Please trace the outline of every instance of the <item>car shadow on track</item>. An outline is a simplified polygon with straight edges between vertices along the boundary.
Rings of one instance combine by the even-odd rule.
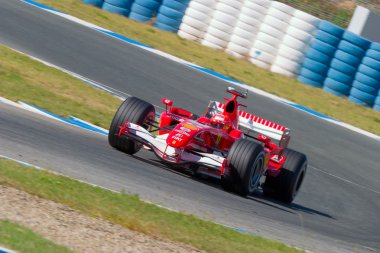
[[[265,205],[278,210],[292,214],[296,215],[302,212],[307,214],[316,215],[331,219],[335,219],[334,217],[326,213],[310,208],[304,206],[300,204],[293,203],[289,204],[284,203],[264,195],[260,188],[251,195],[245,198],[261,205]],[[164,162],[154,158],[145,158],[133,155],[127,155],[132,158],[170,172],[192,180],[201,183],[219,190],[224,191],[220,185],[220,181],[214,178],[203,176],[195,175],[190,172],[180,168],[176,167]],[[231,192],[227,192],[225,193],[244,198],[239,195]]]

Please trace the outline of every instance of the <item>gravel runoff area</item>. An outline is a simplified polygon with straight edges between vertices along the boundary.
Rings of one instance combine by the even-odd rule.
[[[65,246],[73,251],[94,253],[99,252],[124,252],[144,253],[159,252],[189,252],[193,253],[202,251],[183,244],[153,237],[133,231],[121,226],[99,219],[86,216],[66,206],[56,203],[52,201],[40,198],[14,188],[0,185],[0,219],[9,220],[24,226],[30,229],[57,244]]]

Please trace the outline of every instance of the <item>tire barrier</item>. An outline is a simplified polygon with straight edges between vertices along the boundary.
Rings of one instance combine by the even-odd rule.
[[[315,21],[316,26],[315,35],[312,39],[308,49],[306,50],[304,59],[302,65],[301,63],[298,79],[299,81],[312,86],[317,87],[322,87],[328,74],[330,64],[333,59],[337,49],[337,47],[343,35],[344,31],[343,29],[329,22],[325,21],[321,21],[316,24],[317,21]],[[335,87],[341,87],[345,90],[348,89],[344,86],[336,85],[335,81],[328,80],[327,83],[328,83]],[[337,72],[335,71],[331,71],[333,75]],[[330,91],[332,87],[328,87],[328,91]],[[339,76],[342,78],[345,76]]]
[[[284,37],[289,26],[289,23],[296,9],[285,4],[275,1],[271,1],[265,16],[262,20],[260,27],[249,54],[250,58],[250,62],[260,67],[267,67],[269,70],[276,59],[279,47],[281,46],[283,37]],[[289,63],[291,61],[281,56],[278,62],[278,66],[274,67],[273,71],[289,76],[290,72],[286,70],[282,71],[282,66]],[[268,45],[265,47],[261,46],[264,44]],[[294,65],[292,61],[291,63],[292,67]]]
[[[104,2],[102,6],[102,9],[109,12],[125,16],[128,16],[130,12],[130,9],[133,2],[133,0],[104,0]]]
[[[234,29],[231,36],[230,41],[227,46],[226,52],[238,58],[243,58],[248,56],[250,51],[251,46],[259,30],[268,8],[271,2],[270,0],[254,1],[246,0],[243,5]]]
[[[192,0],[189,4],[182,21],[182,23],[179,28],[178,35],[181,37],[186,39],[200,42],[203,39],[208,27],[217,2],[216,0],[210,0],[206,1],[202,0]]]
[[[99,8],[101,8],[103,4],[104,0],[83,0],[84,3],[95,6]]]
[[[206,46],[222,50],[226,49],[231,37],[236,23],[237,23],[240,11],[243,5],[243,0],[220,0],[215,6],[215,10],[213,13],[212,18],[207,29],[203,39],[201,43]],[[237,47],[236,50],[240,50]]]
[[[164,0],[158,10],[157,18],[154,24],[155,27],[162,30],[174,32],[177,32],[182,22],[183,17],[185,14],[185,12],[189,3],[189,0]]]
[[[365,56],[363,57],[361,62],[354,77],[354,81],[350,92],[349,99],[351,101],[360,104],[364,106],[378,108],[380,104],[377,105],[375,101],[379,101],[378,97],[380,86],[380,47],[376,47],[378,43],[371,43],[371,45],[367,44],[367,40],[362,40],[355,38],[350,38],[352,43],[358,46],[363,47],[367,46],[369,49],[365,52]]]
[[[277,53],[277,56],[271,68],[271,71],[285,75],[289,77],[293,77],[297,76],[300,72],[301,64],[309,47],[314,35],[318,28],[317,27],[320,19],[299,10],[295,10],[287,28],[286,33],[280,46]],[[319,55],[323,61],[323,56]],[[314,54],[318,54],[318,52],[314,52]]]
[[[132,5],[131,8],[130,15],[129,13],[129,18],[140,22],[147,22],[151,20],[154,16],[156,16],[158,9],[159,8],[161,4],[161,0],[135,0]]]

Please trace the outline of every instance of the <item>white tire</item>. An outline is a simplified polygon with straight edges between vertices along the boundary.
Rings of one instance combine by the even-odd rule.
[[[297,75],[297,73],[294,73],[285,69],[281,68],[281,67],[276,65],[272,65],[270,68],[271,71],[275,73],[281,74],[288,77],[296,77]]]
[[[269,8],[267,14],[268,15],[272,16],[285,22],[288,23],[292,17],[292,16],[275,8]]]
[[[237,17],[232,16],[228,14],[218,11],[216,11],[213,13],[212,20],[217,20],[224,23],[231,25],[234,25],[236,23],[237,19]]]
[[[193,9],[205,14],[208,14],[213,12],[214,10],[214,8],[204,5],[201,3],[194,1],[190,1],[188,8],[185,10],[188,11],[188,9]]]
[[[249,24],[248,24],[244,22],[237,21],[235,25],[235,27],[239,27],[241,29],[248,31],[248,32],[253,31],[253,32],[259,30],[259,27]]]
[[[309,43],[306,43],[295,38],[289,35],[285,35],[283,38],[282,43],[294,49],[299,51],[304,52],[308,46]]]
[[[180,26],[179,30],[191,35],[195,36],[199,38],[203,38],[204,35],[206,30],[201,30],[188,25],[186,23],[182,23]]]
[[[269,15],[267,15],[263,20],[262,22],[275,28],[278,30],[282,31],[286,31],[289,25],[288,23],[274,17]]]
[[[197,20],[202,21],[206,21],[210,20],[210,16],[209,15],[199,11],[193,8],[187,8],[186,13],[185,11],[185,16],[189,16]]]
[[[290,21],[289,23],[290,25],[291,26],[308,33],[313,34],[318,28],[315,26],[300,19],[295,17],[293,17]]]
[[[230,35],[230,33],[220,30],[212,26],[209,26],[207,30],[207,34],[211,34],[211,35],[220,39],[224,41],[229,41]]]
[[[253,59],[254,59],[271,64],[273,63],[276,57],[275,55],[269,52],[262,51],[258,49],[254,48],[251,48],[249,52],[249,56]]]
[[[296,50],[284,44],[281,44],[277,52],[278,56],[282,56],[283,57],[294,61],[299,62],[304,59],[305,54],[304,52]]]
[[[233,35],[235,35],[242,38],[249,40],[252,40],[252,38],[256,37],[256,33],[257,34],[259,30],[258,28],[253,31],[254,30],[250,31],[247,31],[242,29],[238,27],[235,27],[234,32],[233,30]]]
[[[243,59],[247,57],[244,55],[242,55],[236,52],[232,51],[228,49],[227,49],[224,51],[230,55],[234,56],[235,58],[242,59]]]
[[[297,73],[302,63],[297,62],[286,58],[281,56],[277,56],[273,63],[273,65],[276,65],[284,69],[294,73]]]
[[[203,45],[211,48],[222,50],[224,49],[223,47],[217,44],[215,44],[211,42],[204,40],[200,43]]]
[[[261,19],[257,19],[256,17],[247,15],[243,13],[239,13],[241,14],[238,17],[238,23],[242,22],[246,24],[248,24],[252,26],[258,27],[260,26],[262,22]]]
[[[243,4],[243,1],[237,0],[220,0],[217,2],[222,3],[223,3],[236,9],[240,9]]]
[[[197,41],[201,39],[201,38],[187,33],[183,31],[179,30],[177,34],[181,37],[185,39],[193,41]]]
[[[269,7],[272,1],[270,0],[245,0],[244,3],[249,2],[255,3],[261,6],[265,7]]]
[[[258,67],[266,69],[270,69],[271,66],[272,65],[265,62],[258,60],[254,58],[249,58],[249,60],[250,62]]]
[[[312,34],[305,32],[297,28],[290,26],[289,26],[286,32],[286,34],[291,36],[304,42],[307,43],[314,37]]]
[[[262,15],[265,15],[268,9],[268,7],[266,6],[260,5],[251,1],[245,1],[243,5],[243,6],[242,10],[244,7],[245,11],[249,11],[248,10],[254,11]]]
[[[197,20],[190,16],[184,16],[182,22],[182,24],[185,24],[197,29],[204,31],[207,30],[208,24],[208,23]]]
[[[264,23],[260,26],[260,32],[265,32],[263,33],[269,34],[269,35],[274,37],[280,39],[285,35],[285,32],[283,31],[278,30],[272,26],[268,25]]]
[[[251,47],[253,43],[252,44],[252,40],[248,40],[244,38],[234,35],[232,35],[230,39],[230,43],[233,43],[241,46],[242,47],[249,48]]]
[[[240,10],[223,3],[218,3],[215,8],[216,10],[230,15],[236,17],[239,15]]]
[[[217,3],[217,1],[215,0],[192,0],[192,1],[200,3],[206,6],[211,6],[209,7],[216,5]]]
[[[222,48],[225,49],[228,43],[228,42],[214,36],[210,34],[205,34],[204,38],[202,42],[203,44],[203,41],[206,41],[213,44],[217,45]]]
[[[273,47],[277,48],[281,43],[281,39],[277,38],[260,31],[257,35],[256,38],[256,39],[273,46]]]
[[[299,19],[305,22],[313,25],[314,26],[318,26],[320,19],[310,14],[300,10],[295,10],[294,14],[293,15],[294,17]]]
[[[230,24],[227,24],[223,22],[219,21],[215,19],[210,22],[210,26],[211,26],[225,32],[229,33],[233,31],[234,27],[229,25]]]
[[[278,49],[277,48],[272,46],[272,45],[266,43],[259,40],[255,40],[253,44],[253,47],[257,49],[258,50],[269,52],[277,52]]]
[[[242,46],[231,42],[229,42],[227,46],[227,48],[230,52],[231,51],[235,52],[241,55],[248,55],[250,50],[249,48],[245,47]]]
[[[280,2],[276,1],[272,1],[270,7],[270,8],[274,8],[291,16],[292,16],[296,9],[290,6]]]

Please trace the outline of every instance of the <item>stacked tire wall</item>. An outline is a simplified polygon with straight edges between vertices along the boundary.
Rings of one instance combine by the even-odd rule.
[[[291,77],[295,77],[301,82],[316,87],[322,88],[326,91],[336,95],[348,97],[350,101],[379,110],[380,106],[380,44],[369,41],[329,22],[321,20],[309,14],[277,1],[265,0],[98,0],[82,0],[84,2],[138,21],[147,22],[155,19],[154,26],[165,31],[177,32],[180,37],[199,42],[206,46],[224,51],[238,58],[245,58],[257,66]]]

